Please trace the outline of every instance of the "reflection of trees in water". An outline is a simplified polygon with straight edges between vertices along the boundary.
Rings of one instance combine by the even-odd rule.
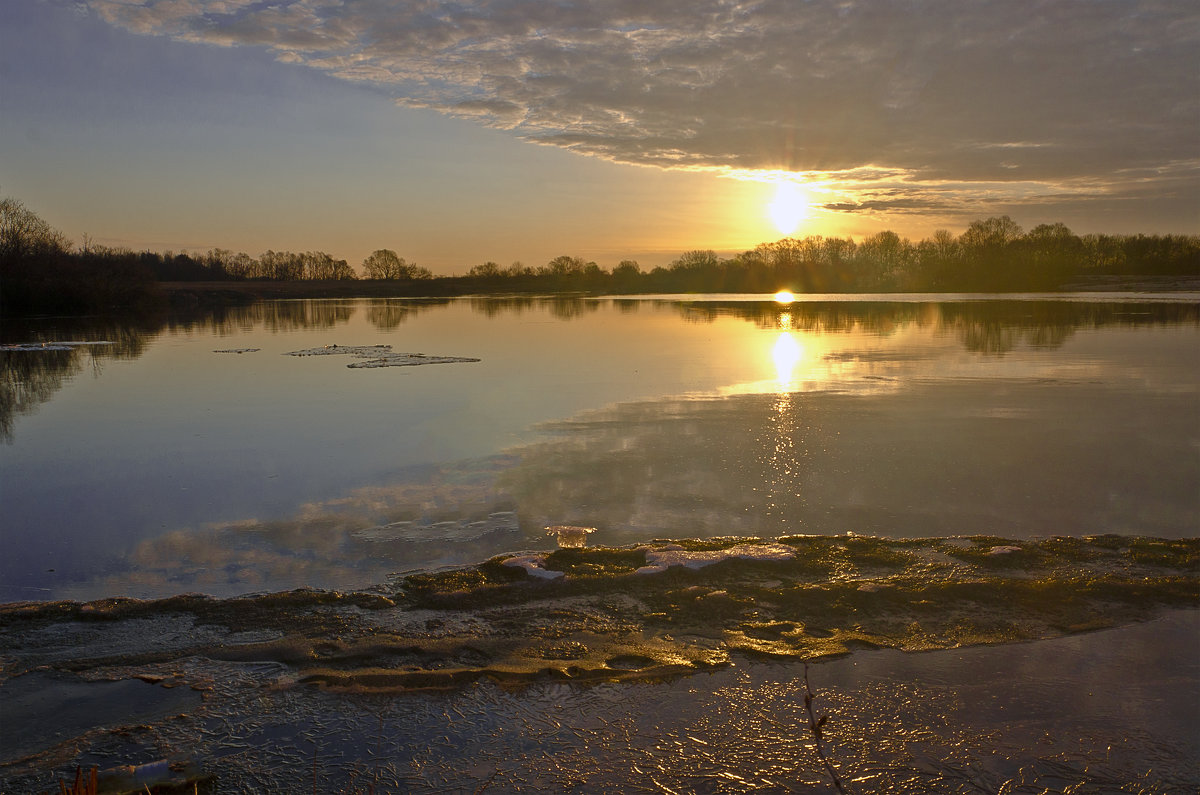
[[[99,375],[104,361],[111,359],[134,359],[142,354],[149,338],[160,330],[163,321],[157,315],[133,320],[97,319],[57,320],[52,328],[19,320],[6,321],[4,334],[7,343],[48,343],[85,340],[106,341],[107,345],[79,345],[67,350],[36,350],[0,351],[0,438],[7,442],[12,440],[14,420],[17,415],[31,413],[48,400],[68,381],[86,368]]]
[[[519,315],[540,305],[541,298],[533,296],[504,296],[502,297],[471,297],[470,304],[472,310],[489,318],[493,318],[509,313]]]
[[[1003,353],[1021,346],[1051,348],[1060,346],[1079,329],[1117,326],[1200,325],[1200,304],[1160,302],[1138,303],[1096,303],[1065,301],[988,301],[914,302],[798,302],[783,306],[773,302],[658,302],[675,307],[687,322],[711,322],[724,317],[741,318],[767,329],[785,328],[812,333],[865,332],[875,336],[889,336],[904,327],[931,328],[957,335],[966,350],[981,353]]]
[[[585,315],[595,313],[601,307],[598,301],[575,298],[558,298],[547,303],[550,313],[558,319],[567,320],[575,319]]]
[[[388,331],[396,329],[406,321],[418,315],[427,312],[436,307],[446,306],[450,303],[449,299],[408,300],[402,299],[376,299],[368,301],[367,316],[368,321],[379,330]]]
[[[989,354],[1005,353],[1022,346],[1036,348],[1058,348],[1080,329],[1177,325],[1187,324],[1200,325],[1200,305],[1181,303],[1149,303],[1143,304],[1025,301],[989,301],[940,304],[940,329],[955,334],[968,351]]]
[[[716,302],[684,303],[676,305],[683,319],[689,322],[706,323],[725,317],[733,317],[749,321],[764,329],[786,329],[816,334],[861,331],[877,336],[889,336],[901,327],[909,325],[926,326],[937,322],[936,306],[931,304],[909,303],[800,302],[786,305],[770,302]]]
[[[519,315],[525,312],[537,309],[546,309],[553,316],[561,320],[571,320],[598,311],[601,305],[601,301],[567,296],[501,296],[499,297],[474,297],[470,299],[473,310],[491,318],[511,313]]]
[[[170,330],[210,331],[221,336],[240,331],[249,331],[260,328],[273,332],[328,328],[347,323],[353,314],[356,304],[351,300],[289,300],[285,301],[267,301],[241,306],[221,306],[194,312],[175,313],[170,317]]]

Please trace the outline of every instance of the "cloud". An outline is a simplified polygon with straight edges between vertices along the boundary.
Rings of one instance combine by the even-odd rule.
[[[651,4],[637,0],[485,0],[465,2],[358,0],[90,0],[87,5],[106,20],[131,30],[198,42],[268,47],[281,59],[386,90],[401,104],[423,107],[505,129],[528,140],[622,163],[749,173],[767,170],[826,174],[873,166],[909,173],[908,184],[933,186],[944,180],[1001,185],[1040,183],[1048,193],[1083,179],[1104,181],[1103,194],[1123,182],[1116,172],[1179,173],[1178,164],[1200,159],[1196,133],[1200,126],[1200,14],[1191,0],[1003,0],[914,0],[905,3],[882,0],[659,0]]]

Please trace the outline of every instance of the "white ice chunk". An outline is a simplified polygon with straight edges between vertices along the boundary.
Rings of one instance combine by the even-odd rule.
[[[547,535],[554,536],[560,548],[581,548],[586,545],[587,535],[596,532],[595,528],[589,527],[565,525],[556,525],[545,527]]]
[[[635,574],[650,574],[661,573],[673,566],[682,566],[695,570],[726,560],[734,558],[762,561],[780,561],[794,559],[796,552],[792,547],[780,544],[740,544],[722,550],[702,551],[687,551],[676,545],[672,544],[656,550],[646,550],[647,565],[636,570]]]
[[[523,568],[529,576],[545,579],[557,579],[564,576],[564,572],[545,569],[546,559],[541,555],[531,554],[512,557],[503,561],[501,565]]]

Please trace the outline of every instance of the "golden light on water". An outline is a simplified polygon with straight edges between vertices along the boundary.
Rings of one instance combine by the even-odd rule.
[[[781,290],[774,295],[774,300],[780,304],[786,305],[795,302],[795,295],[791,292],[787,290]]]
[[[775,342],[772,352],[772,357],[775,365],[777,382],[780,391],[787,391],[794,383],[795,371],[804,354],[804,349],[794,333],[789,331],[781,331]]]
[[[808,217],[809,211],[809,198],[806,192],[794,182],[788,181],[779,181],[777,187],[775,196],[768,206],[767,211],[770,218],[779,232],[784,235],[789,235],[796,231],[802,221]]]

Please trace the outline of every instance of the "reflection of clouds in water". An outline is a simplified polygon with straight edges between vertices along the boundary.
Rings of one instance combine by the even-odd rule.
[[[176,530],[141,542],[124,561],[125,568],[73,590],[78,599],[97,591],[155,597],[192,590],[223,596],[266,590],[281,590],[305,586],[341,589],[361,588],[381,583],[398,570],[475,562],[525,544],[514,514],[502,512],[509,500],[493,487],[490,474],[471,472],[473,482],[451,483],[437,481],[361,488],[344,497],[303,505],[293,517],[276,520],[248,519],[193,529]]]
[[[1200,522],[1200,498],[1194,487],[1200,474],[1194,454],[1194,392],[1156,394],[1153,413],[1146,413],[1146,394],[1130,385],[1039,379],[952,378],[939,381],[910,379],[877,392],[773,392],[623,404],[543,427],[554,438],[520,449],[521,463],[500,476],[527,524],[561,521],[596,525],[599,544],[632,543],[653,537],[774,536],[787,532],[834,533],[850,531],[898,538],[985,533],[1019,538],[1050,534],[1085,535],[1109,532],[1179,537]]]

